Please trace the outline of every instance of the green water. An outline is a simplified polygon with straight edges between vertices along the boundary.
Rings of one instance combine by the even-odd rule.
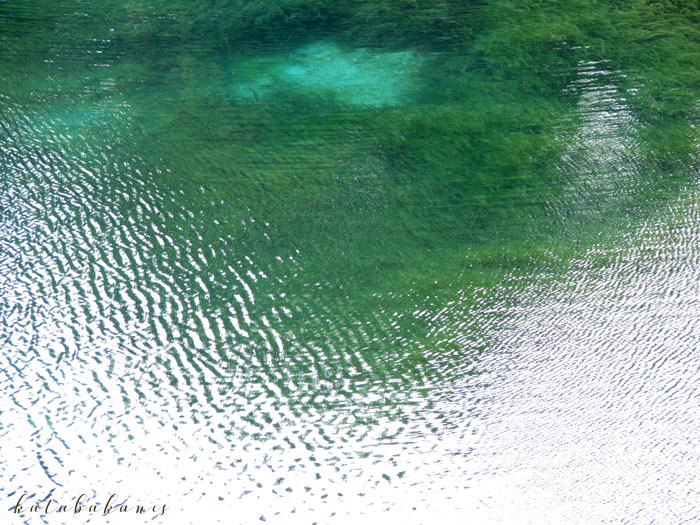
[[[0,491],[10,522],[22,522],[11,510],[24,492],[32,503],[73,502],[80,493],[102,505],[113,492],[132,504],[169,505],[162,523],[378,523],[390,519],[407,523],[674,523],[698,520],[697,429],[699,246],[700,7],[693,1],[339,1],[36,1],[0,1],[0,393]],[[53,514],[32,519],[71,524],[75,517]],[[115,522],[120,518],[94,515],[89,520]]]

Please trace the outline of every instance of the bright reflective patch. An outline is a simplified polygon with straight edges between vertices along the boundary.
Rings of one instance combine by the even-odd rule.
[[[417,53],[409,51],[379,53],[364,49],[345,50],[334,44],[322,42],[306,46],[291,54],[248,59],[236,68],[233,95],[237,98],[248,99],[266,97],[281,91],[316,93],[323,96],[330,96],[343,103],[378,107],[400,105],[407,102],[417,85],[416,78],[423,61]]]

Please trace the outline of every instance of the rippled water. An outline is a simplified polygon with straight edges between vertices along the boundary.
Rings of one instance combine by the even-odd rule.
[[[700,9],[692,2],[567,3],[445,2],[390,3],[222,2],[206,6],[184,1],[102,3],[0,2],[0,486],[2,522],[105,523],[151,519],[165,523],[400,523],[676,523],[700,521],[698,365],[700,274],[699,107]],[[79,494],[102,506],[112,493],[128,505],[167,506],[164,515],[12,513],[21,494],[32,504],[72,505]]]

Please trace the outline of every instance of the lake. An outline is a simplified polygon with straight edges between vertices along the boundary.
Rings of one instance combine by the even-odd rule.
[[[700,402],[700,6],[689,0],[572,1],[354,0],[191,1],[13,0],[0,3],[0,490],[4,507],[0,521],[14,523],[240,523],[321,524],[382,523],[684,523],[699,521]]]

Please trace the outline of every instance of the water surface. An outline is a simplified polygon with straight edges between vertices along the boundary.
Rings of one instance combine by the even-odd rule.
[[[698,88],[700,65],[700,9],[692,2],[542,2],[528,6],[499,1],[390,3],[248,2],[81,2],[0,2],[0,393],[0,493],[8,510],[24,492],[31,502],[73,502],[80,493],[102,505],[113,492],[129,504],[169,505],[161,521],[171,523],[375,523],[388,519],[410,523],[678,523],[698,520],[697,358],[699,273]],[[75,518],[52,513],[30,522],[63,523]],[[95,515],[85,521],[111,523],[127,518]]]

